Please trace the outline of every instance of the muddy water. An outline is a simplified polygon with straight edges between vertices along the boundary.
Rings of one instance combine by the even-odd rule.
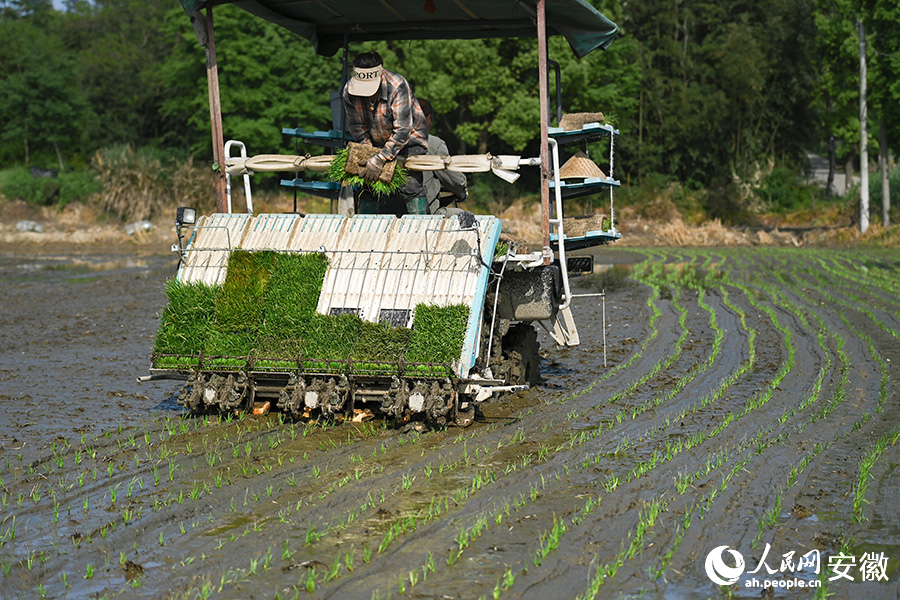
[[[594,295],[573,302],[582,345],[561,350],[542,335],[542,387],[483,406],[483,416],[468,428],[403,434],[378,422],[340,426],[286,422],[278,416],[226,418],[184,416],[172,400],[178,386],[170,382],[134,383],[146,371],[166,279],[175,271],[171,257],[0,255],[4,300],[0,320],[0,461],[0,598],[205,598],[474,598],[761,597],[762,586],[821,585],[835,597],[896,598],[900,587],[898,396],[900,329],[896,253],[748,250],[602,251],[596,255],[603,272],[580,280],[575,293],[606,292],[607,348],[604,362],[602,300]],[[726,544],[747,562],[736,583],[718,587],[704,569],[710,551]],[[800,556],[814,550],[820,555],[822,575],[794,568]],[[830,564],[842,552],[856,563],[845,578],[836,580]],[[771,597],[812,597],[814,590],[773,587]]]

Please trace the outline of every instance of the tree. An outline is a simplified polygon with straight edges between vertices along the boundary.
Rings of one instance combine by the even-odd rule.
[[[890,226],[890,208],[889,159],[890,153],[889,140],[896,140],[900,134],[900,63],[900,7],[897,3],[883,0],[875,0],[866,3],[868,25],[869,43],[873,51],[874,59],[871,69],[872,78],[876,84],[872,86],[870,96],[875,113],[879,121],[880,133],[878,142],[881,177],[882,222],[885,227]]]
[[[95,147],[127,143],[135,145],[154,145],[163,135],[167,125],[158,112],[166,94],[155,75],[174,42],[175,37],[163,31],[167,14],[173,6],[168,0],[97,0],[93,2],[72,2],[65,16],[62,34],[65,45],[78,61],[81,78],[80,86],[98,115],[101,126],[93,137]]]
[[[498,144],[518,152],[539,135],[539,107],[537,103],[537,44],[529,40],[436,40],[383,44],[376,47],[384,59],[386,69],[402,73],[413,84],[416,95],[429,99],[435,108],[438,134],[444,134],[452,152],[463,153],[492,151],[499,154]]]
[[[815,84],[815,94],[812,106],[820,116],[823,137],[829,141],[829,168],[832,173],[837,160],[846,156],[847,187],[849,186],[859,141],[859,112],[858,108],[859,72],[858,38],[855,33],[851,6],[847,0],[818,0],[815,15],[815,24],[817,31],[817,53],[820,59],[821,73]]]
[[[40,27],[45,27],[53,22],[55,18],[52,1],[50,0],[0,0],[0,20],[15,20],[26,19]]]
[[[339,87],[341,74],[340,57],[317,57],[308,42],[275,25],[254,17],[230,5],[222,5],[214,8],[214,17],[224,134],[225,138],[243,141],[252,153],[293,152],[292,141],[284,139],[281,130],[285,127],[302,127],[308,130],[332,128],[328,91]],[[155,77],[166,92],[160,110],[172,131],[166,143],[183,145],[196,155],[210,156],[209,112],[204,53],[183,10],[177,8],[167,12],[164,34],[174,40],[171,51],[156,71]]]
[[[53,157],[63,169],[63,154],[77,153],[89,132],[93,116],[85,97],[81,92],[74,62],[57,38],[44,28],[37,26],[30,17],[0,22],[0,39],[5,40],[0,46],[0,71],[3,81],[0,91],[0,154],[7,162],[31,164],[38,161],[48,162]]]
[[[822,76],[817,83],[817,91],[822,109],[824,132],[836,140],[835,155],[845,157],[849,190],[860,148],[859,89],[859,37],[854,25],[858,19],[865,24],[867,52],[865,56],[868,74],[868,107],[874,121],[884,125],[884,135],[871,135],[867,137],[869,147],[877,148],[882,160],[889,152],[888,142],[900,135],[900,112],[897,107],[900,100],[900,86],[897,82],[900,77],[900,8],[895,3],[881,0],[818,0],[816,14],[820,56],[823,67]],[[880,193],[889,204],[889,186],[883,186]],[[861,170],[869,165],[859,165]]]
[[[772,159],[797,164],[814,133],[807,109],[814,72],[812,57],[813,30],[811,8],[807,0],[776,1],[770,0],[754,3],[708,2],[701,7],[671,2],[648,2],[630,5],[622,26],[639,41],[638,59],[642,72],[639,113],[641,123],[639,136],[643,144],[639,168],[671,174],[679,180],[704,185],[736,175],[747,179]]]
[[[369,45],[382,54],[387,68],[402,73],[414,86],[416,95],[430,99],[436,111],[436,132],[447,140],[451,152],[539,153],[540,109],[538,102],[538,60],[536,35],[511,39],[407,41]],[[637,104],[634,98],[638,88],[637,68],[633,60],[634,44],[628,37],[618,40],[606,51],[598,50],[581,59],[575,57],[563,37],[550,37],[548,52],[550,58],[559,62],[562,75],[563,107],[566,112],[603,112],[631,122]],[[617,0],[602,11],[609,16],[616,17],[610,10],[621,5]]]

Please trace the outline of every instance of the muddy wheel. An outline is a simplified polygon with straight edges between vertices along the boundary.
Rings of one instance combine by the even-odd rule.
[[[180,390],[177,401],[179,405],[183,406],[192,413],[200,413],[203,406],[203,398],[202,393],[204,380],[199,374],[193,373]]]
[[[449,379],[446,379],[441,382],[436,381],[432,383],[424,400],[424,406],[425,420],[428,425],[435,428],[440,428],[445,426],[448,422],[452,422],[456,418],[457,406],[456,407],[457,399],[455,391]]]
[[[251,396],[251,385],[246,375],[242,373],[225,375],[204,373],[194,373],[179,392],[178,402],[194,414],[200,414],[220,412],[229,412],[246,408]]]
[[[492,369],[495,376],[505,379],[510,385],[518,385],[522,384],[537,385],[540,381],[539,363],[540,359],[537,333],[532,325],[525,323],[519,323],[508,330],[501,343],[500,361],[492,365]]]
[[[537,385],[540,381],[540,356],[538,352],[540,345],[537,340],[537,332],[529,323],[520,323],[510,328],[502,340],[500,363],[493,368],[494,375],[503,378],[511,385],[518,385],[522,384]]]
[[[476,413],[474,406],[470,406],[465,410],[457,410],[456,416],[453,423],[456,427],[465,428],[471,425],[475,421]]]

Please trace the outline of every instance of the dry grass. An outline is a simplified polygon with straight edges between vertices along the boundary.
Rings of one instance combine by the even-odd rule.
[[[98,151],[92,161],[92,166],[98,173],[102,182],[100,205],[104,211],[127,222],[150,219],[174,212],[175,207],[182,205],[193,206],[206,213],[215,204],[213,193],[213,172],[196,166],[191,158],[186,161],[165,161],[146,152],[136,152],[129,146]]]
[[[167,248],[170,242],[172,221],[177,205],[195,206],[205,215],[215,210],[212,172],[189,159],[185,161],[166,160],[145,152],[137,152],[127,146],[98,153],[92,162],[103,183],[102,193],[86,202],[74,202],[61,210],[55,207],[34,207],[24,202],[0,198],[0,208],[7,217],[0,223],[0,244],[105,244],[122,243]],[[678,190],[670,186],[652,199],[621,206],[617,198],[616,227],[624,236],[615,246],[704,246],[729,245],[900,246],[900,226],[884,229],[878,225],[880,212],[873,211],[871,228],[865,236],[859,234],[850,205],[838,204],[786,214],[754,215],[755,229],[726,227],[718,220],[704,221],[700,215],[672,200]],[[534,198],[519,198],[503,208],[498,201],[491,208],[502,221],[504,234],[508,239],[523,240],[539,248],[542,239],[540,201]],[[294,193],[283,188],[265,189],[254,179],[254,213],[287,213],[294,211]],[[330,213],[329,199],[298,194],[296,208],[301,214]],[[157,227],[152,233],[127,237],[118,218],[127,223],[143,219],[153,220]],[[232,182],[233,212],[245,212],[246,207],[241,180],[236,178]],[[567,216],[590,213],[589,202],[583,198],[566,203]],[[44,233],[16,231],[15,223],[23,219],[39,221],[45,228]],[[594,198],[594,213],[604,212],[609,200]],[[576,231],[567,224],[567,234],[572,237]]]
[[[679,216],[671,221],[659,224],[655,232],[664,245],[684,246],[735,245],[746,245],[745,239],[726,228],[718,219],[703,224],[699,226],[687,226]]]
[[[542,240],[541,213],[540,202],[528,201],[518,199],[496,216],[501,219],[504,231],[539,247]]]
[[[653,232],[657,240],[655,245],[672,246],[749,246],[753,245],[776,246],[790,245],[799,247],[803,242],[794,234],[773,229],[769,231],[763,230],[744,230],[726,227],[717,219],[697,225],[686,225],[680,217],[668,222],[659,224],[655,227]]]
[[[804,234],[804,242],[822,246],[839,246],[848,247],[865,246],[881,248],[900,248],[900,225],[894,225],[886,229],[877,222],[873,222],[864,235],[860,233],[858,225],[817,230],[812,230]]]

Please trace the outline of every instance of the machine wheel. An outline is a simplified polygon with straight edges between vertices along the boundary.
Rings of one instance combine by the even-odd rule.
[[[532,325],[527,323],[521,323],[509,328],[506,334],[502,337],[499,357],[495,354],[494,361],[491,366],[495,377],[505,379],[509,385],[518,385],[522,384],[535,385],[540,383],[539,354],[539,344],[537,340],[537,333]]]

